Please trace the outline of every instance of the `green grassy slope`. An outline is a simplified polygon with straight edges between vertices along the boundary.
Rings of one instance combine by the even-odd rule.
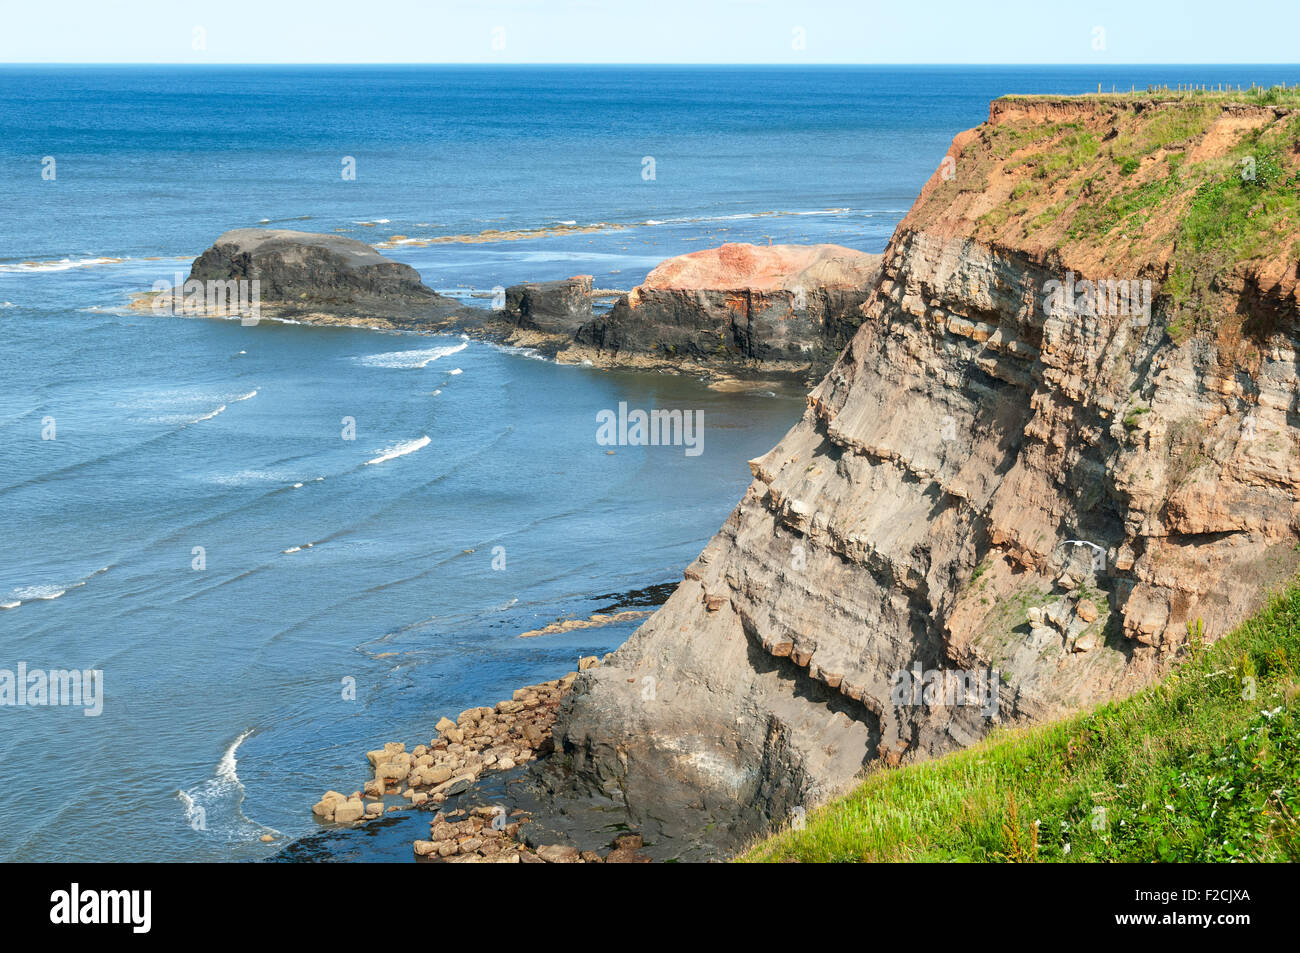
[[[874,771],[851,793],[809,813],[803,830],[787,830],[759,842],[738,859],[745,862],[816,861],[1300,861],[1300,679],[1300,588],[1297,584],[1272,600],[1264,610],[1206,650],[1195,646],[1189,657],[1165,682],[1138,695],[1053,724],[999,733],[967,750],[925,763]]]

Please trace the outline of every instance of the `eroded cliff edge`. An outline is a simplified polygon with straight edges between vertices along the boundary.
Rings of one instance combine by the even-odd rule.
[[[972,743],[997,723],[1042,720],[1149,685],[1184,651],[1194,619],[1211,641],[1255,608],[1297,565],[1297,200],[1300,117],[1287,106],[1216,101],[1093,98],[997,100],[985,125],[960,135],[894,235],[854,339],[810,396],[802,419],[771,452],[751,463],[751,487],[668,602],[600,667],[582,674],[558,716],[554,783],[613,795],[651,836],[709,829],[716,843],[735,842],[833,793],[871,762],[926,758]],[[994,718],[980,706],[897,703],[895,676],[918,662],[924,670],[998,671]]]

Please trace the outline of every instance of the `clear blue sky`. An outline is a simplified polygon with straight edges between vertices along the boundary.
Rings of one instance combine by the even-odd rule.
[[[165,63],[552,63],[1291,63],[1300,47],[1300,0],[1249,2],[1063,2],[1059,0],[865,0],[372,0],[186,2],[182,0],[34,0],[5,3],[0,13],[0,62]]]

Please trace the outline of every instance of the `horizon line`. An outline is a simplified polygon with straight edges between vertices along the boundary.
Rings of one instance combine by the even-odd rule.
[[[338,67],[611,67],[705,67],[720,68],[737,67],[796,68],[980,67],[999,68],[1045,67],[1049,68],[1208,67],[1247,67],[1300,68],[1300,63],[1262,62],[1199,62],[1157,61],[1114,63],[1055,62],[967,62],[957,61],[935,62],[907,61],[863,63],[849,62],[785,63],[758,62],[570,61],[522,61],[500,62],[480,61],[394,62],[372,61],[223,61],[201,62],[174,61],[0,61],[0,68],[34,66],[62,67],[165,66],[196,68],[221,66],[269,67],[273,66]]]

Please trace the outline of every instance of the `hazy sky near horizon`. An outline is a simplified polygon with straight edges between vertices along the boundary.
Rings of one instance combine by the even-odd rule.
[[[829,0],[385,0],[370,4],[353,0],[185,2],[181,0],[66,0],[58,4],[6,3],[0,16],[0,62],[127,63],[976,63],[1294,63],[1300,28],[1300,1],[1274,0],[1237,5],[1201,0],[1156,4],[1043,0],[922,0],[918,2]]]

